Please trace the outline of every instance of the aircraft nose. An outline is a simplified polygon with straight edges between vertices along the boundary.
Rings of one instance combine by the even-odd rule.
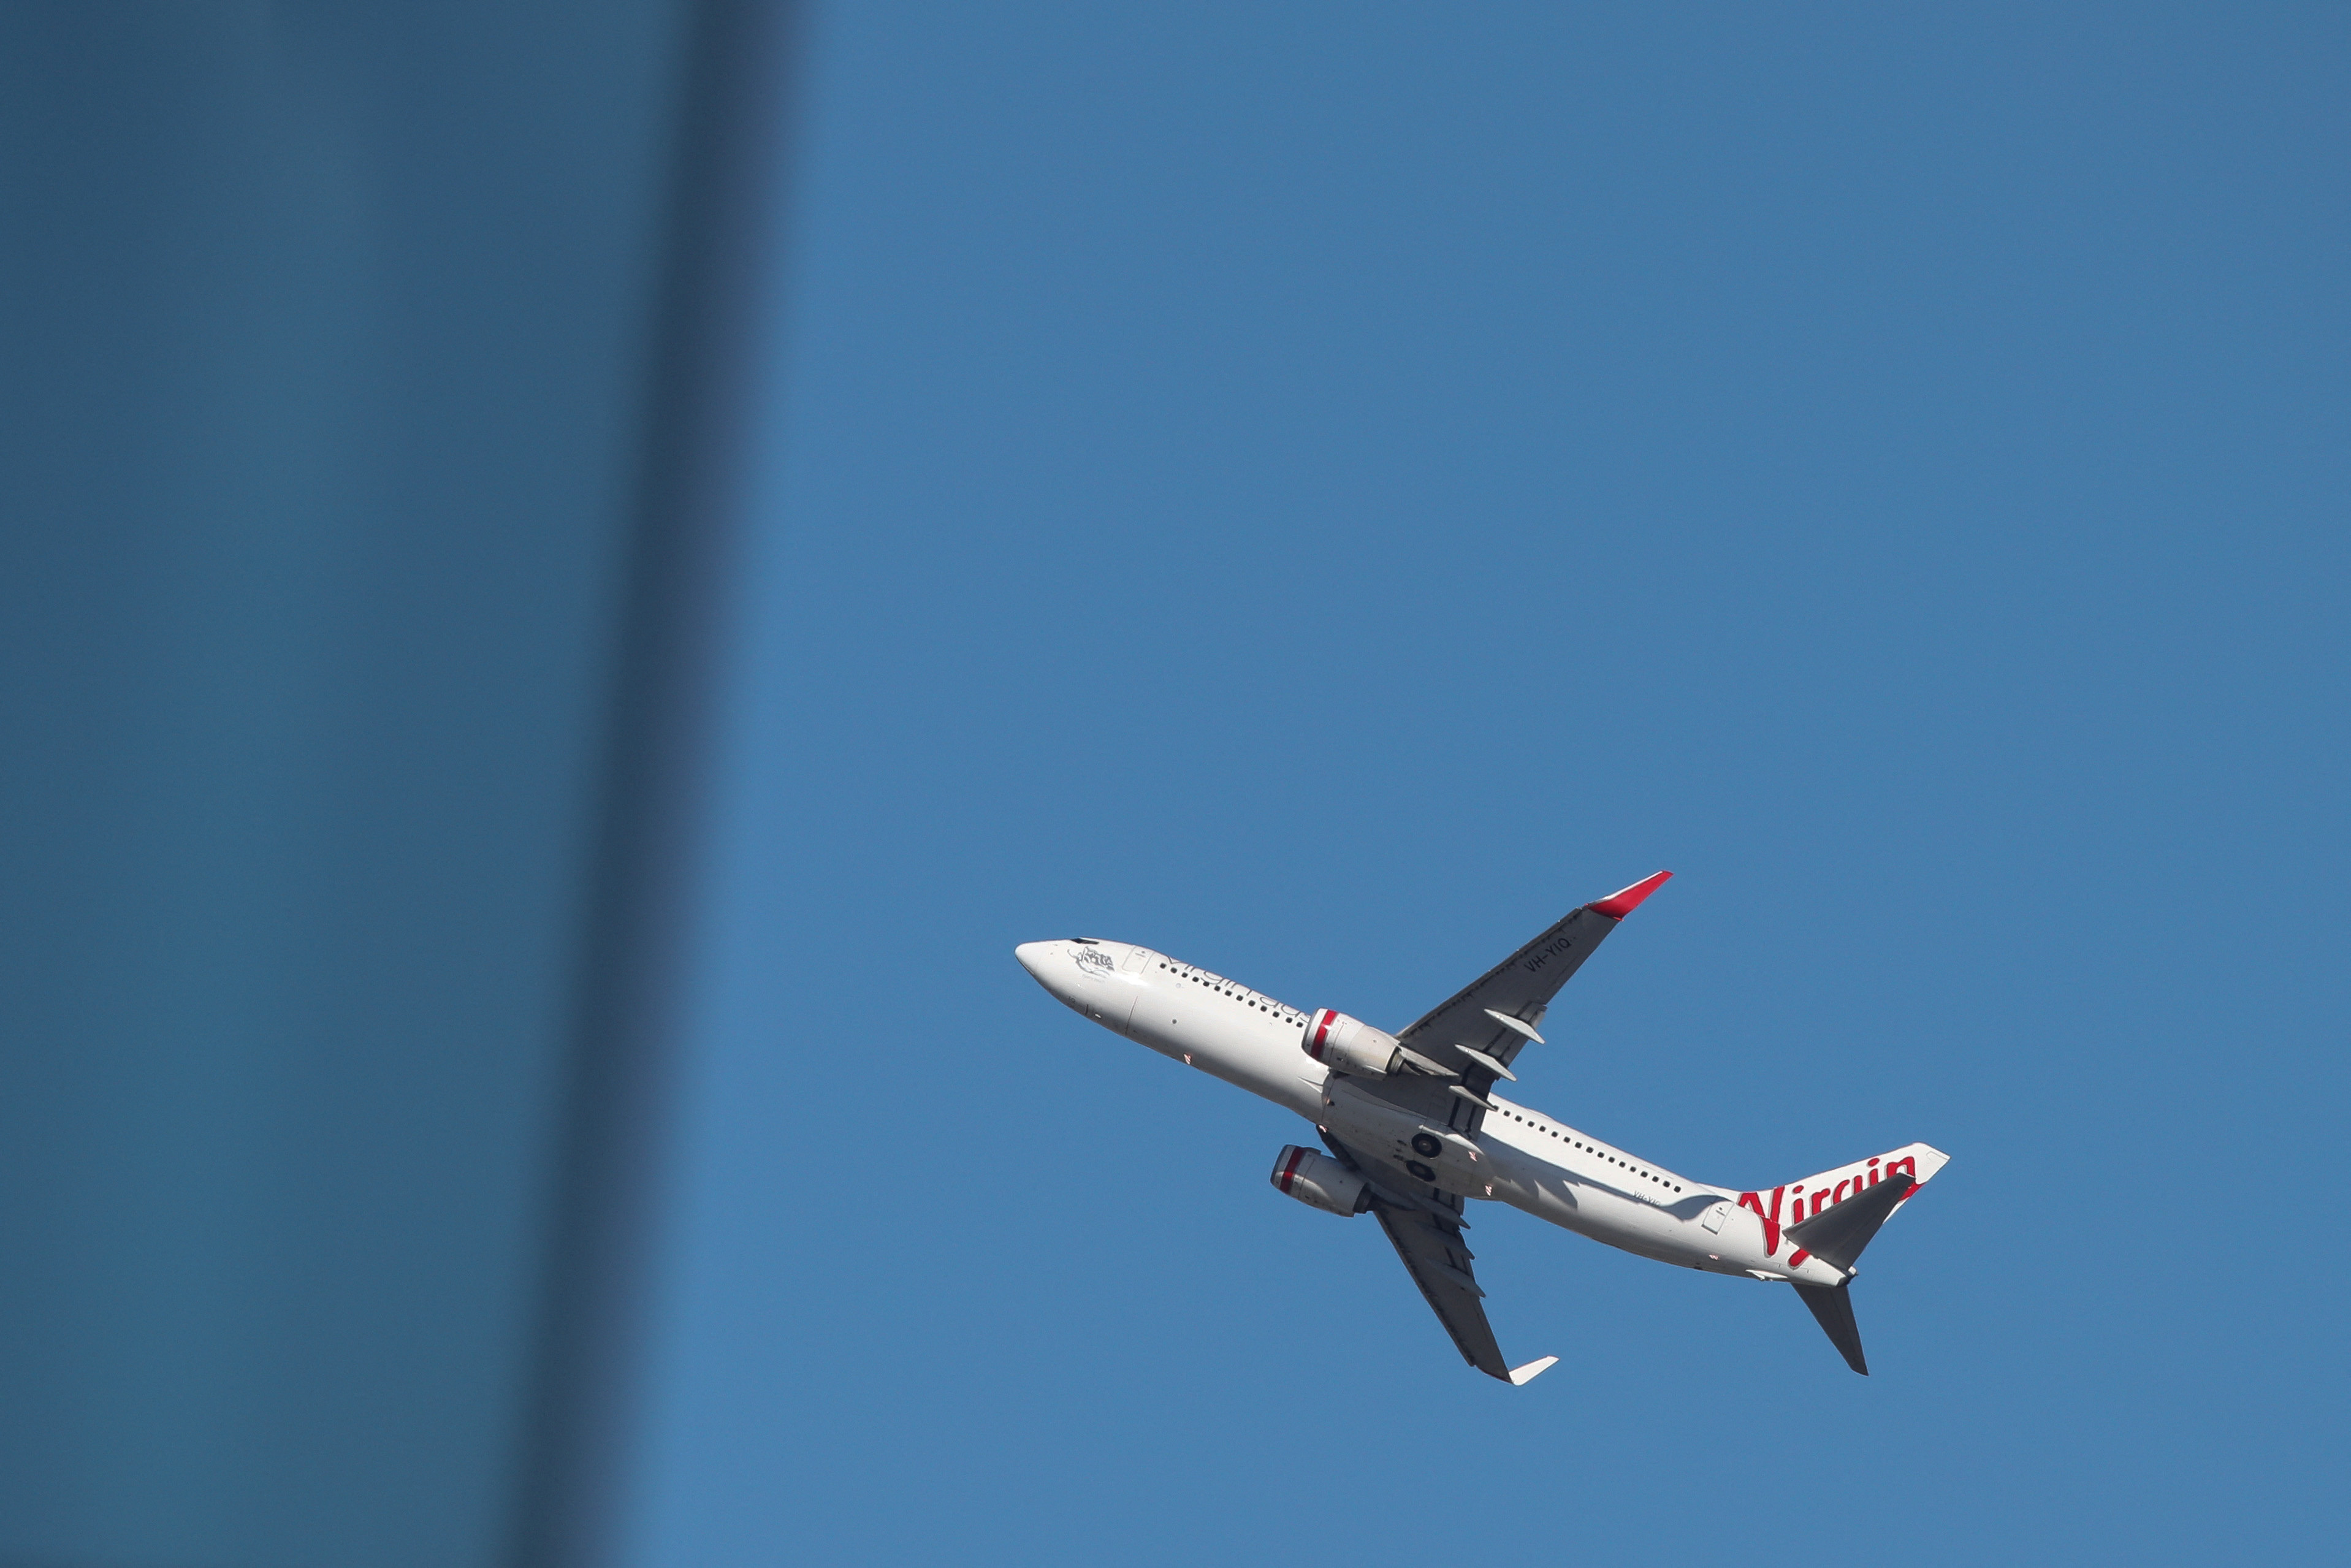
[[[1047,958],[1053,945],[1050,942],[1037,941],[1016,946],[1015,956],[1021,966],[1035,978],[1042,980],[1041,967]]]

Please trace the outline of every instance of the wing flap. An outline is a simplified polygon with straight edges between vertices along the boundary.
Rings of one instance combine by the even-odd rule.
[[[1416,1210],[1401,1210],[1375,1203],[1374,1212],[1405,1265],[1438,1319],[1469,1364],[1489,1375],[1509,1382],[1510,1373],[1488,1321],[1468,1257],[1458,1233],[1440,1228],[1431,1218]]]
[[[1465,1224],[1451,1206],[1461,1202],[1431,1186],[1426,1197],[1394,1194],[1377,1178],[1381,1174],[1326,1129],[1319,1129],[1327,1146],[1341,1161],[1372,1179],[1373,1211],[1406,1269],[1444,1328],[1471,1367],[1507,1382],[1513,1376],[1500,1352],[1481,1302],[1484,1293],[1473,1275],[1474,1256],[1460,1235]]]

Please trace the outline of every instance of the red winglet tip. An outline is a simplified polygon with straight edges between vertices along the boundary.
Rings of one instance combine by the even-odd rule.
[[[1669,871],[1661,871],[1645,879],[1593,903],[1587,906],[1595,912],[1620,921],[1674,874]]]

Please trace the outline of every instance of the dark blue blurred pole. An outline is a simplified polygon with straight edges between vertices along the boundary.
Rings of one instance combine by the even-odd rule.
[[[686,1025],[683,1017],[718,678],[728,664],[727,569],[738,559],[758,398],[778,290],[774,197],[781,190],[792,14],[779,4],[705,4],[691,36],[655,344],[637,544],[607,776],[611,789],[598,860],[569,1128],[528,1458],[520,1500],[517,1561],[528,1568],[616,1563],[622,1560],[632,1448],[643,1397],[640,1381],[664,1172],[672,1049]]]
[[[70,1565],[571,1563],[611,1561],[634,1400],[643,1260],[663,1156],[664,1049],[692,893],[686,875],[723,608],[789,40],[768,6],[614,2],[601,5],[12,5],[0,15],[0,1563]]]

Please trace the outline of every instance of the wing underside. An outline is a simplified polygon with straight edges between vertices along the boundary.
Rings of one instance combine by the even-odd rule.
[[[1463,1045],[1508,1067],[1530,1040],[1552,998],[1627,914],[1671,875],[1662,871],[1615,894],[1575,909],[1455,996],[1405,1030],[1398,1038],[1404,1045],[1487,1084],[1495,1077],[1477,1058],[1461,1053]]]
[[[1474,1280],[1472,1254],[1462,1237],[1458,1198],[1432,1186],[1417,1191],[1389,1186],[1387,1171],[1362,1159],[1325,1130],[1322,1138],[1341,1161],[1368,1178],[1373,1187],[1374,1213],[1413,1280],[1465,1359],[1478,1370],[1508,1382],[1511,1377],[1482,1306],[1483,1291]]]
[[[1469,1271],[1471,1255],[1457,1231],[1447,1231],[1420,1211],[1374,1205],[1375,1216],[1424,1296],[1466,1360],[1478,1370],[1507,1381],[1510,1375],[1483,1309],[1481,1292]]]
[[[1353,1080],[1364,1092],[1473,1139],[1479,1130],[1489,1088],[1530,1040],[1552,998],[1622,919],[1671,874],[1664,872],[1572,912],[1397,1037],[1422,1062],[1414,1073]],[[1359,1157],[1324,1128],[1322,1135],[1337,1158],[1368,1180],[1378,1220],[1425,1298],[1469,1364],[1495,1378],[1522,1384],[1552,1363],[1549,1357],[1513,1371],[1505,1362],[1486,1315],[1470,1251],[1462,1239],[1461,1198],[1431,1185],[1411,1183],[1388,1161]]]

